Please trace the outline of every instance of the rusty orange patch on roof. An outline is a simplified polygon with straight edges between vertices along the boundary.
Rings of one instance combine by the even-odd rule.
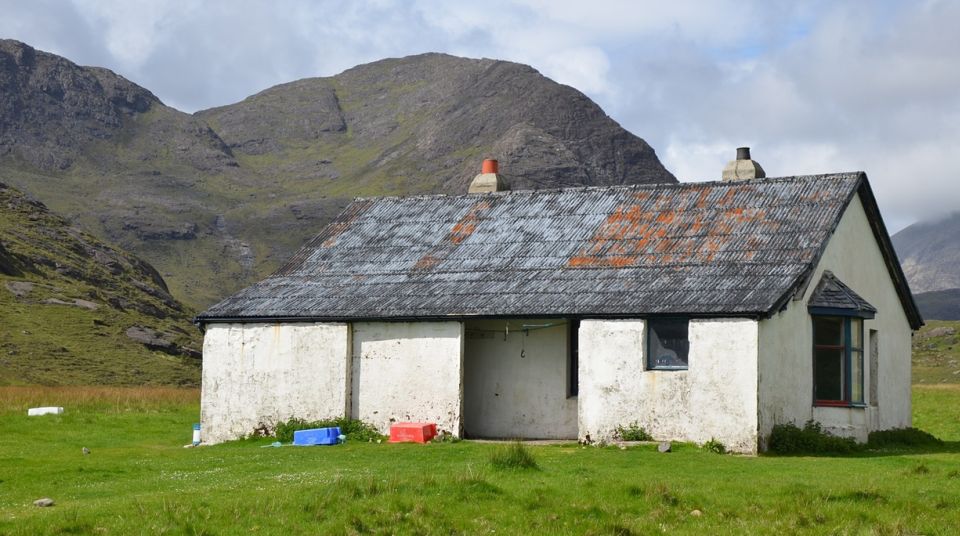
[[[591,268],[604,267],[621,268],[631,266],[635,264],[637,260],[636,256],[606,256],[602,257],[583,255],[579,255],[570,258],[567,266],[578,268]]]
[[[742,250],[742,259],[752,259],[755,254],[752,250],[760,244],[755,240],[749,245],[740,244],[745,226],[759,225],[777,227],[776,221],[768,221],[766,209],[737,205],[735,188],[725,189],[714,207],[708,205],[711,192],[716,188],[704,188],[684,193],[680,202],[670,195],[656,196],[648,192],[631,197],[651,202],[641,205],[631,199],[613,209],[585,244],[567,260],[567,268],[616,268],[640,265],[656,265],[698,263],[711,263],[722,253],[725,258]]]
[[[438,264],[440,260],[432,255],[426,254],[418,260],[418,262],[413,266],[413,270],[427,270],[431,269]]]
[[[411,271],[423,271],[430,270],[446,258],[452,247],[458,246],[470,237],[476,230],[480,222],[481,215],[493,206],[489,200],[482,200],[473,204],[467,213],[454,224],[443,242],[434,246],[412,266]]]
[[[457,222],[452,228],[447,238],[452,243],[458,245],[471,236],[476,229],[480,218],[480,215],[491,207],[490,201],[480,201],[473,205],[466,215]]]
[[[736,194],[736,192],[733,188],[729,188],[717,203],[716,205],[719,207],[729,206],[733,200]]]

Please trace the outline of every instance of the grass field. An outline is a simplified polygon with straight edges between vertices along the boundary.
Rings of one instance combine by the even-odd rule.
[[[528,447],[537,462],[537,469],[496,469],[490,459],[503,445],[467,442],[420,445],[353,443],[334,447],[262,448],[273,440],[240,441],[218,446],[186,449],[198,411],[197,391],[172,389],[0,388],[0,534],[348,534],[357,533],[442,534],[617,534],[694,533],[955,534],[960,523],[960,385],[915,387],[915,424],[947,440],[943,447],[931,451],[875,452],[844,457],[744,457],[709,453],[691,445],[679,445],[672,454],[659,454],[652,446],[587,448],[570,445]],[[27,406],[64,405],[67,413],[60,416],[26,417]],[[36,508],[31,502],[45,496],[57,501],[53,508]]]
[[[960,382],[960,321],[951,321],[929,320],[924,327],[914,334],[912,348],[912,375],[914,384],[933,384],[956,383]]]

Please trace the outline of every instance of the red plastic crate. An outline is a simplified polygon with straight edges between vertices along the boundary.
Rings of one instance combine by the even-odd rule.
[[[409,442],[426,443],[436,436],[436,423],[412,422],[404,422],[391,425],[389,442],[393,443],[404,442]]]

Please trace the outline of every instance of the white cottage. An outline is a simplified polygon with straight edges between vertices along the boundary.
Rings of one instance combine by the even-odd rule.
[[[497,191],[504,185],[497,177],[479,176],[475,183],[483,193],[358,199],[275,274],[210,308],[196,319],[205,330],[201,416],[204,442],[215,443],[240,437],[258,426],[297,417],[309,420],[348,416],[374,424],[385,432],[394,421],[432,421],[453,434],[473,438],[610,438],[618,426],[638,424],[658,439],[704,442],[714,437],[732,450],[750,453],[762,448],[774,424],[817,421],[833,433],[865,440],[869,431],[911,426],[911,332],[922,324],[864,173],[767,178],[746,152],[725,171],[725,181],[715,182],[529,191]]]

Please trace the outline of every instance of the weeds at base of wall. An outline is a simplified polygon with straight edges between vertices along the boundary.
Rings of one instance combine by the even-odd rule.
[[[616,428],[614,432],[614,437],[622,441],[649,441],[653,439],[644,427],[640,426],[636,421],[625,426],[621,425]]]
[[[453,435],[452,433],[446,430],[439,430],[436,436],[432,438],[431,443],[457,443],[461,441],[461,438]]]
[[[711,436],[711,439],[704,443],[702,446],[703,449],[717,454],[725,454],[727,450],[724,444]]]
[[[529,448],[519,441],[513,441],[508,444],[498,447],[491,455],[490,461],[493,466],[498,469],[539,469],[538,463]]]
[[[822,425],[818,422],[809,419],[802,429],[791,423],[775,425],[772,430],[769,441],[769,451],[779,454],[852,453],[864,449],[852,438],[843,438],[832,435],[822,430]]]
[[[806,422],[802,429],[792,424],[775,425],[769,440],[769,450],[778,454],[816,454],[820,453],[845,454],[873,450],[906,449],[921,447],[936,447],[942,445],[942,441],[931,434],[915,428],[894,429],[871,432],[868,437],[868,443],[858,444],[854,439],[834,436],[822,430],[820,423],[811,420]]]
[[[339,427],[341,432],[349,441],[372,442],[381,441],[388,437],[379,432],[373,425],[357,420],[345,418],[310,422],[295,418],[284,422],[277,423],[272,430],[262,424],[255,429],[253,435],[263,437],[274,436],[279,442],[291,442],[295,431],[309,429],[333,427]]]

